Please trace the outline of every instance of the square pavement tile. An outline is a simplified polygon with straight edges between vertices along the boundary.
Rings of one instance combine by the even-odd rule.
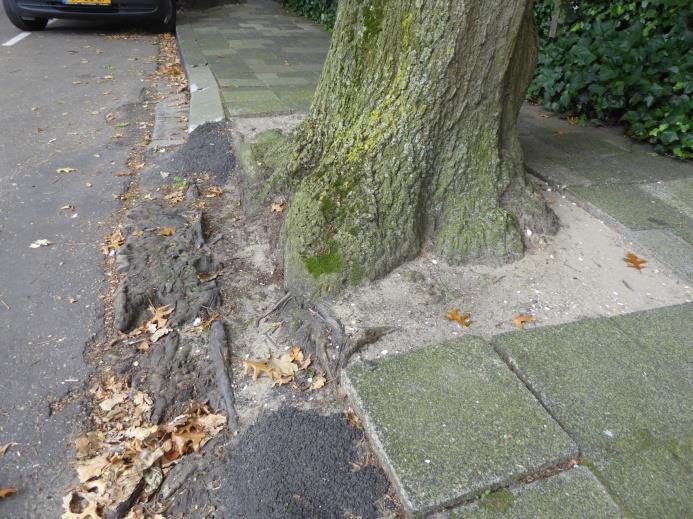
[[[413,352],[351,367],[343,375],[348,394],[374,444],[376,452],[398,490],[403,503],[409,513],[427,513],[472,498],[485,490],[507,485],[525,476],[565,462],[577,455],[577,447],[487,343],[474,337],[439,344]]]
[[[605,488],[587,468],[581,466],[532,483],[494,492],[473,503],[440,515],[438,519],[483,519],[506,518],[549,519],[564,518],[597,519],[615,519],[625,517],[621,511],[611,498]]]
[[[604,319],[597,319],[500,335],[493,339],[497,349],[509,362],[546,407],[578,443],[584,461],[610,490],[624,510],[634,517],[685,517],[693,508],[692,478],[693,455],[693,303]]]

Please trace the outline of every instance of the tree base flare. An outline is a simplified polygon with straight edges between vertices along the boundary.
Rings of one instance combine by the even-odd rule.
[[[524,250],[523,238],[528,228],[534,233],[551,232],[557,229],[557,220],[526,180],[516,125],[519,110],[536,61],[537,38],[530,1],[508,2],[497,0],[441,3],[430,0],[342,0],[329,54],[309,116],[288,139],[274,143],[267,155],[277,168],[267,185],[294,194],[283,228],[286,284],[290,290],[319,296],[383,276],[427,248],[451,263],[502,263],[520,258]]]

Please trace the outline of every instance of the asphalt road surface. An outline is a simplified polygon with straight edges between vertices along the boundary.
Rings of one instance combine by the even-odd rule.
[[[0,487],[18,487],[18,493],[0,501],[0,517],[17,518],[59,517],[64,490],[74,481],[71,447],[83,417],[78,403],[68,404],[55,413],[50,406],[83,389],[89,371],[83,356],[86,344],[98,333],[102,322],[100,295],[108,286],[99,245],[110,229],[119,203],[111,195],[121,191],[125,179],[115,174],[124,170],[140,115],[136,109],[145,85],[144,79],[155,67],[156,37],[144,32],[123,37],[123,28],[54,20],[43,33],[21,33],[0,13],[0,445],[17,442],[0,459]],[[52,245],[30,248],[36,240],[49,240]]]

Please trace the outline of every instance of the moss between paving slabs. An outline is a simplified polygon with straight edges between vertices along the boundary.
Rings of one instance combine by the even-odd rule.
[[[494,341],[502,355],[508,358],[550,411],[578,443],[583,456],[614,496],[635,517],[685,517],[693,507],[692,479],[693,459],[693,376],[693,303],[607,319],[600,319],[497,336]]]
[[[471,504],[452,510],[446,515],[450,519],[463,519],[468,518],[483,519],[506,518],[549,519],[570,518],[593,519],[606,519],[623,517],[622,512],[609,496],[605,489],[586,467],[577,467],[554,476],[510,489],[504,489],[494,492]]]
[[[345,385],[355,407],[362,417],[380,458],[398,489],[404,505],[412,513],[423,513],[471,498],[485,490],[507,485],[528,474],[565,462],[577,454],[576,446],[485,341],[470,337],[422,349],[416,352],[379,360],[372,364],[351,367],[345,375]]]

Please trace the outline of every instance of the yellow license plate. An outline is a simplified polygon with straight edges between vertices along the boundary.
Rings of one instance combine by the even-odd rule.
[[[99,5],[97,6],[106,5],[111,5],[111,0],[67,0],[64,2],[68,5]]]

